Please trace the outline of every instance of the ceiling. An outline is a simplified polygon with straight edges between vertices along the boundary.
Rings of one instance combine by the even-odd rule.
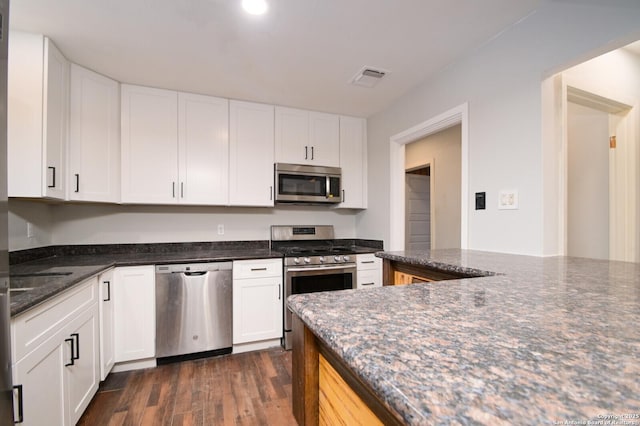
[[[14,0],[11,4],[10,27],[40,33],[50,37],[68,59],[123,82],[267,103],[366,117],[385,108],[420,83],[531,12],[545,0],[269,0],[270,8],[266,15],[259,17],[244,14],[238,0]],[[349,81],[365,65],[391,71],[374,89],[350,85]]]

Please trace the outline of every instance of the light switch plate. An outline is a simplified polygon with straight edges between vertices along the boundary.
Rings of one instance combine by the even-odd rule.
[[[498,199],[499,200],[498,209],[503,210],[514,209],[518,209],[518,191],[514,190],[504,190],[500,191]]]

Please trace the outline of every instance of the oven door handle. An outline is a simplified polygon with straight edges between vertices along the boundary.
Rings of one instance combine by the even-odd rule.
[[[304,267],[298,268],[288,268],[287,267],[286,272],[311,272],[315,271],[336,270],[341,270],[356,269],[355,266],[349,265],[342,265],[338,266],[315,267],[309,268],[310,267],[305,268]]]

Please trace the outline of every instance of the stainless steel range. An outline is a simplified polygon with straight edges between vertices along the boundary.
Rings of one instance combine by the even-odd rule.
[[[292,294],[296,294],[349,289],[354,288],[356,281],[356,259],[352,249],[335,241],[333,226],[327,225],[312,225],[308,226],[271,226],[271,249],[282,252],[285,256],[284,261],[285,299]],[[287,350],[291,349],[292,315],[284,303],[284,346]]]

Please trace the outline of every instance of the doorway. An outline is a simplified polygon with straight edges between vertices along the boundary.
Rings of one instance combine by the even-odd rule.
[[[413,169],[407,170],[405,174],[405,187],[406,191],[405,204],[405,250],[416,251],[430,250],[432,247],[432,207],[431,198],[432,188],[431,169],[433,161],[429,163]]]

